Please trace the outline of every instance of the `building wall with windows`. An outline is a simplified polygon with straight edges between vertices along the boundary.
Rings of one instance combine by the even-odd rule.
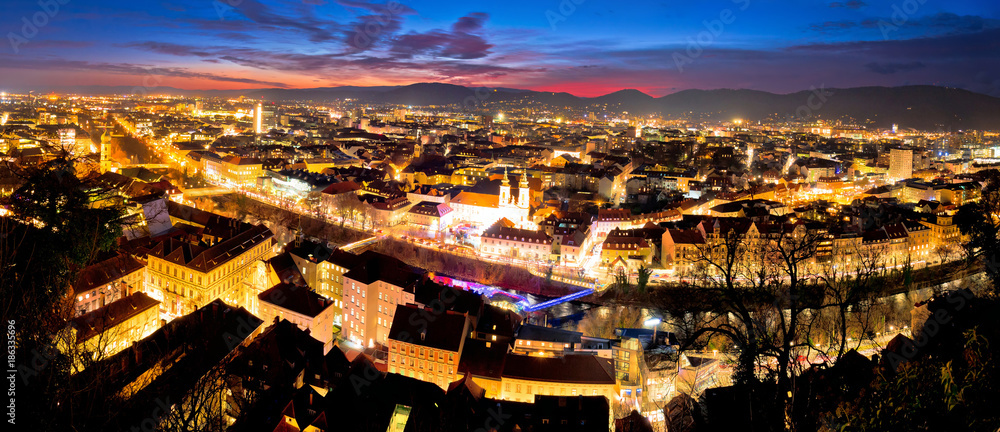
[[[150,335],[160,327],[159,302],[139,291],[74,319],[71,324],[72,337],[69,341],[75,344],[78,355],[74,356],[74,370],[78,371],[87,366],[82,355],[89,355],[92,360],[99,360],[113,355],[131,346],[133,342],[140,340]]]
[[[605,396],[610,402],[616,399],[618,387],[614,375],[614,367],[611,359],[589,354],[570,354],[559,356],[546,356],[515,354],[509,354],[505,361],[501,378],[501,399],[522,402],[535,403],[535,395],[570,396]]]
[[[264,287],[254,287],[252,266],[255,262],[272,257],[273,235],[265,226],[255,226],[249,230],[208,248],[171,238],[162,241],[154,245],[147,256],[147,268],[144,292],[161,301],[165,312],[172,317],[185,315],[217,299],[221,299],[228,304],[243,307],[256,314],[258,289],[262,291]]]
[[[324,344],[324,354],[333,348],[334,339],[333,332],[334,319],[338,310],[334,306],[334,302],[312,291],[307,287],[290,285],[283,282],[259,294],[259,311],[256,315],[266,323],[270,323],[282,320],[287,320],[302,329],[310,331],[310,336]]]
[[[412,290],[381,280],[370,283],[364,283],[346,276],[344,284],[343,299],[343,332],[344,338],[362,346],[371,346],[375,343],[386,344],[388,340],[388,336],[397,305],[414,304],[414,295]]]

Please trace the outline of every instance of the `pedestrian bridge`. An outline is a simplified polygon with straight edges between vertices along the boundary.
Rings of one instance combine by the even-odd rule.
[[[595,289],[589,288],[557,298],[538,303],[532,304],[530,299],[522,295],[504,290],[498,287],[481,284],[474,282],[464,281],[441,275],[437,275],[433,277],[436,282],[474,292],[492,299],[499,297],[503,300],[514,304],[521,310],[528,312],[534,312],[539,311],[588,296],[594,293]]]

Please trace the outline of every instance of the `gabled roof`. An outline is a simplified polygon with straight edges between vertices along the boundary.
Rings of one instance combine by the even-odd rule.
[[[549,342],[564,344],[568,343],[577,344],[581,342],[582,333],[578,332],[546,327],[530,324],[524,324],[517,330],[517,339],[522,340],[527,340]]]
[[[148,310],[158,307],[160,302],[141,292],[137,292],[102,307],[73,319],[73,326],[77,329],[76,342],[81,343]],[[109,339],[115,339],[121,335],[114,335]]]
[[[440,217],[452,212],[451,207],[446,204],[424,201],[413,206],[408,212],[410,213],[441,218]]]
[[[314,318],[333,305],[334,302],[312,291],[307,287],[281,282],[258,295],[259,300],[277,307],[283,308],[302,315]]]
[[[421,270],[410,266],[395,258],[372,251],[367,251],[359,256],[359,263],[344,274],[344,277],[365,284],[370,284],[380,280],[412,292],[416,282],[420,280],[422,274]]]
[[[616,382],[613,365],[611,359],[586,354],[576,355],[570,354],[559,357],[545,357],[515,354],[508,354],[502,375],[507,378],[556,383],[571,383],[601,385],[614,385]]]
[[[146,266],[129,254],[121,254],[87,267],[79,272],[76,282],[72,284],[75,294],[79,294],[98,287],[143,269]]]
[[[356,183],[352,181],[344,181],[342,182],[334,183],[325,188],[321,193],[333,195],[350,192],[356,192],[362,188]]]
[[[672,241],[676,244],[691,244],[696,245],[701,244],[705,244],[705,240],[700,231],[693,229],[688,230],[676,229],[668,229],[667,231]]]
[[[453,204],[475,206],[480,207],[495,208],[499,208],[499,196],[465,191],[461,191],[451,202]]]
[[[543,231],[535,231],[510,227],[502,222],[507,219],[502,219],[488,228],[481,235],[485,237],[510,240],[518,242],[530,243],[551,244],[553,239]]]
[[[154,245],[150,249],[148,254],[204,273],[214,269],[254,247],[272,238],[273,234],[266,226],[258,225],[233,237],[211,246],[195,245],[172,238],[166,239]]]
[[[467,315],[448,311],[434,315],[435,320],[428,320],[424,318],[425,314],[431,313],[429,309],[420,308],[414,305],[396,305],[395,315],[387,338],[397,341],[431,348],[460,353],[469,327],[469,320]]]

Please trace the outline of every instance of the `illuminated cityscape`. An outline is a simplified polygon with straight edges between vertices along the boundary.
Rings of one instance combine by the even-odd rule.
[[[434,431],[999,430],[996,343],[1000,342],[1000,95],[995,44],[1000,18],[996,5],[858,2],[826,2],[810,10],[824,17],[768,31],[768,21],[747,22],[773,6],[735,0],[663,11],[659,5],[634,6],[669,18],[624,20],[614,6],[580,1],[507,5],[532,17],[512,17],[498,6],[436,4],[218,1],[213,5],[97,5],[54,0],[12,9],[9,53],[0,53],[0,275],[8,349],[8,423],[37,430],[292,431]],[[116,7],[131,20],[119,25],[127,43],[101,29],[77,42],[58,39],[67,27],[82,33],[79,15],[110,13]],[[525,48],[549,30],[555,39],[545,48]],[[840,68],[839,63],[860,61],[867,73]],[[675,41],[655,48],[643,38]],[[943,52],[963,45],[966,58]],[[969,62],[983,72],[969,82]],[[799,80],[802,73],[835,86]]]

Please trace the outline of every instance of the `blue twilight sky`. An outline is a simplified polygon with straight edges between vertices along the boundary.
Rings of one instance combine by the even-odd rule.
[[[510,0],[499,2],[431,1],[302,0],[282,2],[258,0],[40,0],[0,0],[0,90],[75,85],[169,86],[192,89],[220,89],[274,87],[295,88],[349,85],[394,85],[429,81],[563,91],[589,97],[631,87],[658,96],[686,89],[745,88],[787,93],[817,87],[925,84],[945,85],[1000,96],[1000,3],[993,0],[866,0],[819,1],[711,0],[697,1]]]

